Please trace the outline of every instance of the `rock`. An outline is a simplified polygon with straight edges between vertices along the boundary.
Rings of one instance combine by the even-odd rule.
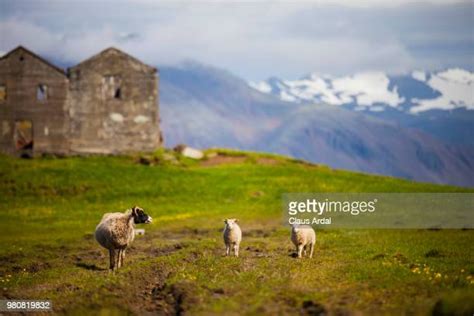
[[[184,156],[193,159],[201,159],[204,157],[204,153],[201,151],[197,149],[183,145],[179,145],[175,147],[175,151],[179,152]]]

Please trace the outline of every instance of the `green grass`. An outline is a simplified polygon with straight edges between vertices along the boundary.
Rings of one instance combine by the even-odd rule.
[[[236,163],[209,166],[162,151],[152,155],[129,157],[48,158],[28,160],[0,156],[0,263],[0,297],[51,299],[57,312],[76,314],[94,313],[108,315],[149,312],[203,314],[296,314],[326,310],[333,314],[351,312],[378,314],[427,314],[434,310],[447,313],[473,313],[474,286],[469,278],[474,274],[474,232],[470,230],[325,230],[319,232],[315,257],[311,260],[293,258],[288,229],[282,226],[281,195],[288,192],[465,192],[469,190],[329,169],[325,166],[312,165],[278,156],[214,149],[209,151],[232,157],[245,157]],[[123,210],[137,204],[144,207],[154,219],[154,224],[146,226],[147,235],[137,238],[128,252],[125,267],[114,275],[108,273],[106,252],[94,241],[92,233],[103,213]],[[222,220],[227,217],[239,217],[244,234],[240,259],[223,257],[224,248],[221,238]]]

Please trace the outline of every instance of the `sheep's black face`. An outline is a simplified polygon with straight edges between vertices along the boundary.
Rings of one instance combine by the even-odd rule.
[[[152,222],[152,218],[148,215],[145,213],[143,209],[137,206],[136,206],[132,208],[132,214],[134,218],[134,222],[135,224],[139,224],[143,223],[147,224]]]

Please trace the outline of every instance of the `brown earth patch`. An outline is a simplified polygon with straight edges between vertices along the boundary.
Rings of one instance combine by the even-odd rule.
[[[276,228],[267,228],[265,229],[260,228],[256,229],[251,229],[247,230],[243,233],[245,236],[246,237],[254,237],[258,238],[263,237],[270,237],[276,230]]]
[[[280,163],[277,159],[272,158],[268,157],[260,157],[256,159],[257,163],[261,165],[276,165]]]
[[[327,315],[328,313],[326,309],[322,304],[315,302],[311,300],[307,300],[303,302],[302,307],[302,314],[305,315]]]
[[[247,160],[247,156],[232,156],[216,155],[218,156],[211,157],[201,162],[201,166],[210,167],[219,165],[230,164],[239,164],[243,163]]]
[[[203,228],[185,227],[181,227],[183,228],[173,230],[161,231],[157,232],[155,238],[161,238],[169,240],[177,239],[190,238],[188,237],[195,238],[214,236],[217,233],[222,233],[222,227],[211,229]]]
[[[178,244],[169,245],[162,247],[155,247],[151,246],[140,250],[142,252],[144,252],[149,255],[155,257],[161,256],[165,256],[178,251],[188,246],[183,243],[176,243]],[[134,249],[136,248],[132,248],[130,249]]]
[[[230,156],[218,154],[217,155],[209,157],[201,162],[201,166],[210,167],[219,165],[232,164],[241,164],[250,159],[246,155],[234,156]],[[255,163],[262,165],[276,165],[280,163],[280,161],[274,158],[268,157],[259,157],[255,159]]]

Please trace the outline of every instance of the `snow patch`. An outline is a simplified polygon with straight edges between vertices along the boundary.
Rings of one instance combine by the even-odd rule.
[[[430,79],[426,82],[429,86],[442,94],[438,97],[433,99],[421,99],[413,98],[412,102],[416,105],[410,109],[410,113],[417,113],[434,109],[438,109],[449,110],[461,107],[465,107],[467,109],[474,109],[474,73],[459,69],[449,69],[449,70],[432,75]]]
[[[407,75],[440,93],[440,97],[433,98],[419,98],[413,97],[407,100],[400,95],[397,86],[392,86],[389,78],[384,72],[361,72],[350,76],[334,77],[313,73],[309,76],[299,80],[284,80],[272,79],[266,82],[250,83],[252,87],[262,92],[276,95],[282,100],[290,102],[321,102],[332,105],[354,104],[356,110],[382,111],[388,106],[402,110],[400,105],[407,101],[411,105],[409,112],[416,113],[433,109],[448,110],[463,107],[474,110],[474,73],[460,68],[453,68],[437,73],[432,73],[420,70],[416,70]]]
[[[384,73],[378,72],[367,72],[350,76],[332,79],[328,77],[319,77],[315,74],[311,75],[309,79],[305,79],[292,81],[283,81],[288,88],[280,92],[280,98],[289,101],[305,100],[306,101],[316,101],[320,100],[325,103],[333,105],[341,105],[356,102],[360,105],[365,106],[369,106],[378,103],[384,103],[389,105],[395,107],[404,102],[404,99],[399,96],[396,88],[389,91],[389,79]]]
[[[281,100],[291,102],[296,102],[297,100],[297,98],[293,96],[290,93],[289,95],[286,91],[282,91],[281,90],[280,95]]]
[[[417,80],[420,81],[425,82],[427,78],[426,73],[422,71],[416,70],[412,72],[412,77]]]
[[[266,82],[264,81],[260,81],[262,82],[249,82],[249,86],[263,93],[270,93],[272,90],[271,86]]]
[[[459,68],[453,68],[440,73],[438,73],[438,76],[446,80],[460,83],[465,84],[472,84],[474,81],[474,72],[470,72]]]
[[[373,105],[376,103],[384,103],[389,105],[395,107],[404,102],[404,98],[399,97],[396,86],[393,90],[389,90],[389,86],[390,82],[388,77],[382,72],[368,72],[357,74],[351,77],[345,77],[333,80],[332,82],[334,91],[340,92],[342,97],[355,97],[358,104],[368,106]]]

